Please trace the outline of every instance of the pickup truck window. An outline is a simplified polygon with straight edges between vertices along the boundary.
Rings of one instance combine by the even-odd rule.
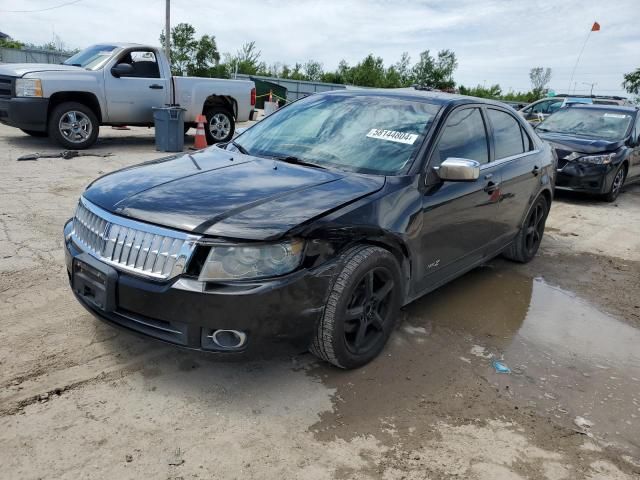
[[[125,54],[118,62],[118,64],[126,63],[132,65],[133,69],[133,73],[125,76],[129,77],[142,78],[160,78],[160,73],[156,55],[150,51],[133,51]]]
[[[234,142],[252,155],[281,158],[293,157],[309,163],[364,173],[391,175],[400,173],[411,163],[425,133],[430,127],[440,107],[429,103],[377,95],[332,95],[310,96],[272,114],[239,136]]]
[[[65,65],[69,65],[82,67],[91,70],[96,70],[102,67],[104,64],[110,57],[112,53],[117,47],[112,45],[93,45],[79,52],[62,63]]]

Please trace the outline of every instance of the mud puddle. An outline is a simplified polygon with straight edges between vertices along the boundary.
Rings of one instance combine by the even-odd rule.
[[[519,414],[518,421],[532,428],[549,449],[561,436],[555,429],[563,427],[580,430],[574,423],[575,417],[582,417],[592,424],[582,430],[625,450],[637,459],[640,451],[640,331],[598,310],[583,299],[550,285],[540,278],[534,279],[515,272],[510,264],[498,263],[477,270],[407,306],[403,320],[382,356],[363,369],[346,373],[318,367],[324,382],[337,389],[334,411],[323,416],[313,429],[317,436],[329,438],[373,434],[382,430],[389,442],[419,442],[439,434],[432,426],[443,419],[458,424],[483,422]],[[513,371],[509,374],[497,374],[492,365],[493,360],[500,360]]]

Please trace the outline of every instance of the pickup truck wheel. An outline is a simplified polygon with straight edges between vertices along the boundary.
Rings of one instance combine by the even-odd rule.
[[[349,369],[360,367],[374,359],[383,349],[394,327],[400,309],[402,288],[400,270],[394,257],[387,251],[381,248],[363,245],[347,251],[341,260],[343,267],[338,274],[330,292],[322,317],[318,325],[310,350],[316,356],[340,368]]]
[[[60,144],[66,148],[76,150],[86,149],[95,143],[98,137],[99,127],[98,121],[96,116],[90,108],[78,102],[64,102],[54,108],[49,119],[49,136]]]
[[[205,133],[208,145],[211,145],[216,143],[227,142],[233,137],[235,127],[233,115],[226,109],[222,107],[213,107],[206,111],[205,115],[207,119],[207,124],[205,127]]]
[[[546,220],[549,212],[550,207],[546,198],[541,195],[534,203],[529,212],[523,226],[511,245],[502,255],[510,260],[521,263],[527,263],[533,259],[541,243],[544,232]]]
[[[20,130],[27,134],[34,137],[47,137],[48,135],[49,134],[45,131],[39,131],[22,129]]]

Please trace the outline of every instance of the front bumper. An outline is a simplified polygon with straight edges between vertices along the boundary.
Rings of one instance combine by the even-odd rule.
[[[239,353],[264,355],[287,352],[299,353],[308,349],[324,306],[330,285],[336,270],[336,264],[328,264],[311,270],[301,270],[281,278],[249,283],[205,285],[192,278],[178,277],[166,282],[147,280],[123,271],[117,271],[114,307],[108,311],[103,311],[74,293],[79,302],[96,317],[112,325],[183,347],[222,353]],[[216,347],[209,338],[214,331],[230,329],[244,332],[247,336],[246,344],[240,350],[227,350]],[[65,259],[70,283],[73,288],[73,260],[84,253],[69,237],[71,226],[71,221],[65,225]]]
[[[26,130],[40,131],[44,132],[47,128],[47,119],[49,102],[49,98],[33,98],[13,97],[11,98],[0,98],[0,123]]]
[[[567,190],[598,194],[605,193],[610,189],[617,166],[612,164],[603,165],[575,162],[568,162],[561,168],[557,170],[556,185],[556,189],[563,190]]]

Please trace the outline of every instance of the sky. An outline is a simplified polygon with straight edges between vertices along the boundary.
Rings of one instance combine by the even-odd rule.
[[[342,58],[352,65],[370,53],[383,58],[386,65],[394,64],[406,50],[416,62],[422,50],[451,49],[457,54],[459,66],[454,75],[455,83],[467,86],[500,84],[503,90],[527,91],[531,88],[528,73],[533,66],[552,68],[551,88],[558,93],[588,93],[594,82],[594,94],[623,96],[622,75],[640,67],[640,0],[413,0],[325,0],[321,1],[299,0],[171,0],[171,25],[184,22],[193,24],[198,35],[215,35],[220,52],[235,52],[244,42],[255,41],[266,64],[304,62],[310,59],[320,61],[326,70],[333,70]],[[165,0],[81,0],[74,4],[39,12],[11,13],[12,10],[36,10],[52,7],[72,0],[0,0],[0,30],[21,41],[38,44],[50,41],[55,33],[67,45],[74,48],[107,41],[122,41],[157,45],[159,34],[164,27]],[[573,86],[570,81],[572,71],[585,40],[586,46],[576,70]],[[588,34],[595,20],[602,26],[600,31]]]

